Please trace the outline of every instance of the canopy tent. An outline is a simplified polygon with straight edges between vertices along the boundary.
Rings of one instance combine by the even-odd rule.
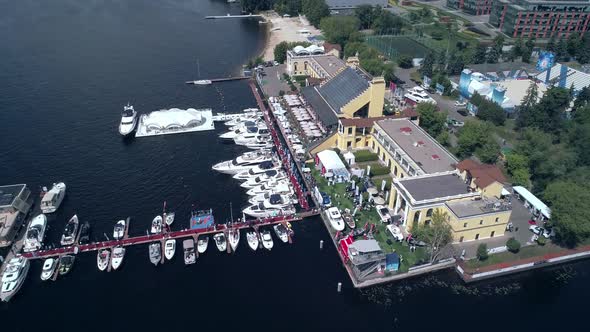
[[[526,203],[534,208],[534,214],[541,213],[545,218],[550,219],[551,215],[551,211],[549,207],[535,196],[531,193],[525,188],[521,186],[516,186],[512,188],[518,195],[524,199]]]
[[[335,176],[338,181],[348,181],[350,178],[350,174],[342,161],[339,156],[335,151],[329,150],[325,150],[320,152],[316,156],[316,164],[319,168],[322,174],[331,173]]]

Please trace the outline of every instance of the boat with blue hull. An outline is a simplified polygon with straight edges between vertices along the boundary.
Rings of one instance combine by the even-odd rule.
[[[196,210],[191,213],[190,224],[190,229],[206,229],[215,225],[214,218],[212,211],[212,208],[208,210]]]

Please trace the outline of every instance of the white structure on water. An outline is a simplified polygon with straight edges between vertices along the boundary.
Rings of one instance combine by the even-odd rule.
[[[214,123],[211,109],[204,109],[198,110],[191,108],[184,110],[176,108],[157,111],[148,114],[141,115],[136,133],[136,137],[152,136],[170,134],[214,130]]]

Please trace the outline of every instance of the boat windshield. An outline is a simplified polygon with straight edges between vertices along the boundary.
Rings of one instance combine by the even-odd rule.
[[[231,163],[233,166],[238,166],[239,164],[237,160],[237,158],[235,159],[233,159]]]
[[[134,114],[134,110],[130,108],[125,108],[122,113],[122,117],[132,117]]]

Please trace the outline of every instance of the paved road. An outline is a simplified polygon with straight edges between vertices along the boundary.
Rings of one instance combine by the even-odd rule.
[[[455,106],[455,100],[451,100],[443,97],[437,94],[430,94],[432,98],[436,101],[439,108],[443,111],[447,111],[450,118],[460,121],[464,121],[468,117],[462,115],[457,112],[460,109],[465,108]],[[395,73],[397,77],[406,82],[405,86],[406,90],[418,85],[410,80],[410,73],[417,71],[417,68],[406,69],[398,68]]]

